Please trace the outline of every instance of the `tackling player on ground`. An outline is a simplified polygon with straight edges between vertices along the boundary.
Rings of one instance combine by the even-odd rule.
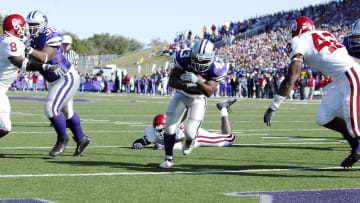
[[[66,131],[66,126],[68,126],[74,135],[73,138],[77,145],[73,156],[80,156],[92,139],[84,134],[80,124],[80,119],[76,112],[73,109],[73,98],[79,86],[79,75],[71,64],[63,55],[62,39],[60,33],[56,29],[47,27],[48,19],[41,11],[32,11],[27,16],[26,20],[29,25],[29,29],[31,36],[31,40],[27,41],[25,49],[27,54],[36,61],[49,64],[57,64],[66,67],[66,73],[62,78],[48,71],[39,71],[49,83],[48,94],[46,98],[46,102],[44,107],[45,113],[51,122],[57,134],[57,142],[49,153],[49,155],[54,157],[62,154],[68,142],[68,139]]]
[[[220,111],[221,119],[221,134],[208,132],[202,128],[199,129],[198,135],[195,139],[194,147],[189,150],[191,150],[194,148],[205,146],[210,147],[223,147],[230,146],[234,143],[236,139],[232,132],[230,121],[228,117],[229,108],[232,104],[236,102],[236,99],[230,99],[217,103],[217,107]],[[164,129],[166,122],[166,116],[163,114],[159,114],[153,118],[153,125],[146,128],[145,132],[145,136],[138,139],[133,143],[133,149],[140,149],[146,146],[151,144],[155,144],[154,149],[162,149],[162,146],[164,143],[163,137],[164,133]],[[176,144],[174,145],[174,149],[182,149],[183,145],[185,144],[184,125],[180,124],[176,131],[175,140]],[[191,153],[191,151],[186,151],[186,153]]]
[[[176,89],[176,92],[167,109],[166,115],[167,121],[166,121],[164,137],[165,157],[165,161],[158,166],[162,168],[169,168],[173,166],[173,149],[176,139],[175,141],[176,130],[183,121],[184,125],[184,132],[186,140],[183,149],[183,154],[188,154],[190,153],[195,142],[195,140],[204,118],[207,101],[207,97],[211,97],[216,89],[219,81],[224,77],[227,71],[225,64],[219,59],[215,57],[214,46],[209,40],[203,39],[196,41],[192,49],[182,49],[175,53],[174,58],[175,67],[172,71],[170,76],[169,83],[171,87]]]
[[[58,65],[54,65],[34,63],[30,62],[25,56],[25,47],[23,41],[26,37],[26,22],[24,18],[20,15],[16,14],[12,14],[7,16],[4,20],[2,25],[3,29],[3,33],[0,39],[0,138],[1,138],[8,134],[11,130],[11,125],[10,114],[11,110],[9,100],[6,94],[7,91],[11,85],[12,82],[16,80],[18,74],[19,68],[23,71],[43,71],[45,70],[54,72],[54,74],[61,76],[65,73],[63,68]]]
[[[329,86],[327,94],[322,99],[321,104],[316,116],[316,122],[320,125],[340,133],[348,142],[351,148],[351,154],[342,161],[341,166],[345,168],[352,167],[354,163],[360,159],[360,149],[358,137],[360,134],[360,109],[359,105],[360,93],[360,67],[348,53],[346,49],[342,44],[338,43],[333,35],[326,31],[317,31],[312,20],[304,16],[296,18],[289,27],[292,33],[292,37],[287,46],[287,52],[291,60],[291,63],[288,70],[288,74],[282,83],[272,103],[266,111],[264,115],[264,122],[269,126],[276,110],[289,93],[300,74],[303,63],[307,64],[314,71],[322,72],[324,75],[328,75],[335,79]]]

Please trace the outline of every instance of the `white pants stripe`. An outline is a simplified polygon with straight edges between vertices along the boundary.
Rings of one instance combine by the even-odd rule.
[[[75,69],[71,67],[68,73],[63,77],[53,82],[49,83],[49,87],[48,94],[46,98],[46,102],[44,107],[45,113],[48,118],[52,118],[58,115],[61,110],[67,120],[73,116],[73,97],[76,93],[79,86],[80,81],[79,80],[79,76]]]

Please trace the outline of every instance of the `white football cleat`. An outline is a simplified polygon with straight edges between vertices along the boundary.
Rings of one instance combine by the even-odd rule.
[[[165,161],[159,165],[159,168],[170,168],[174,165],[173,158],[172,156],[167,156],[166,154],[165,159]]]
[[[193,149],[194,149],[197,142],[195,138],[194,140],[190,141],[186,141],[185,144],[184,146],[183,144],[183,150],[182,148],[183,155],[188,155],[192,153]]]

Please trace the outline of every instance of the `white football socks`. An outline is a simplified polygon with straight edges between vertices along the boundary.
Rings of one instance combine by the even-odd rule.
[[[228,113],[227,108],[223,107],[220,111],[221,118],[222,117],[227,117],[228,115]]]

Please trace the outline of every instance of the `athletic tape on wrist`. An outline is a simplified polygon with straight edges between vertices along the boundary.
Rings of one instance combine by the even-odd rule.
[[[21,68],[22,71],[25,72],[26,72],[27,66],[27,64],[29,60],[26,58],[25,58],[22,63]]]
[[[49,54],[45,53],[45,58],[44,63],[47,63],[48,59],[48,55]]]

